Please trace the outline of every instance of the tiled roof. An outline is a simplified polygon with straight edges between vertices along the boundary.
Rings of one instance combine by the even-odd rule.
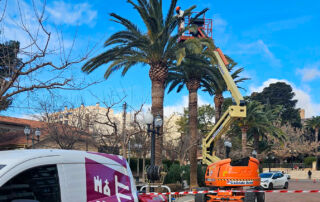
[[[23,125],[27,125],[31,127],[32,128],[40,128],[44,127],[46,123],[44,122],[32,120],[19,118],[3,116],[0,116],[0,122],[5,123],[9,123]]]
[[[42,139],[47,135],[45,131],[46,130],[41,130],[41,128],[45,128],[46,124],[45,122],[38,121],[26,119],[16,118],[14,117],[0,116],[0,123],[4,124],[13,125],[20,125],[22,128],[25,124],[25,126],[29,126],[31,128],[40,128],[41,132],[40,140],[41,139]],[[1,134],[0,146],[13,145],[25,145],[27,142],[25,135],[23,130],[11,130],[11,131]],[[31,140],[29,140],[29,145],[31,142]]]

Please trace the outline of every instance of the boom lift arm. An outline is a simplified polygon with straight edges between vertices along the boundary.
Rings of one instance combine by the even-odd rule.
[[[230,126],[232,122],[239,118],[243,118],[246,117],[246,109],[245,102],[227,68],[228,63],[224,55],[218,47],[214,52],[214,56],[218,63],[218,68],[226,83],[227,87],[231,94],[234,99],[235,103],[234,105],[230,106],[220,119],[214,126],[213,128],[206,136],[202,141],[202,163],[209,165],[216,162],[220,160],[215,154],[210,152],[210,146],[215,144],[217,140],[221,137],[222,134],[226,133]]]

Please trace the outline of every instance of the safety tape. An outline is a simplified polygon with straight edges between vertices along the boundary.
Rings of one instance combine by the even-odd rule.
[[[320,190],[212,190],[208,191],[194,191],[176,192],[172,192],[158,193],[154,192],[146,193],[141,193],[141,195],[180,195],[186,195],[203,194],[213,193],[224,192],[235,192],[240,193],[251,192],[258,193],[256,192],[274,193],[320,193]]]

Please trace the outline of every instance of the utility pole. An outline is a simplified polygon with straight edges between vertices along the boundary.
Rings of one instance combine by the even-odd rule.
[[[126,134],[125,130],[126,124],[126,112],[127,104],[128,103],[124,102],[123,107],[123,119],[122,134],[123,138],[122,151],[123,152],[122,155],[126,160],[127,157],[126,146],[125,142],[126,144]]]

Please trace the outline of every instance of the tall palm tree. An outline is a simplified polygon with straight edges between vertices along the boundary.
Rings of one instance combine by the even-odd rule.
[[[279,116],[278,109],[271,109],[263,105],[259,102],[255,101],[248,101],[247,104],[247,116],[237,122],[241,130],[242,136],[242,155],[244,156],[248,155],[247,146],[247,139],[248,139],[247,135],[249,134],[250,139],[253,138],[253,145],[256,151],[259,153],[259,139],[264,138],[268,136],[273,138],[280,139],[281,141],[285,140],[285,135],[282,130],[274,125],[274,121],[275,122]]]
[[[320,123],[320,116],[315,116],[315,117],[313,116],[312,118],[307,120],[306,123],[306,127],[310,129],[313,129],[315,132],[315,140],[314,138],[315,142],[316,142],[320,141],[320,139],[318,133],[319,135]]]
[[[184,55],[184,51],[179,51],[184,44],[176,42],[182,32],[173,35],[178,23],[178,17],[174,15],[174,10],[176,6],[177,0],[172,0],[166,16],[163,15],[162,6],[162,0],[140,0],[136,3],[131,0],[127,0],[139,14],[148,32],[144,33],[133,22],[114,13],[110,14],[113,21],[124,26],[124,30],[112,34],[104,44],[107,50],[99,55],[89,60],[82,68],[83,71],[90,73],[105,63],[108,67],[104,76],[106,79],[115,71],[122,69],[122,76],[124,76],[130,68],[139,64],[145,64],[150,66],[149,75],[152,85],[152,115],[159,115],[163,118],[164,83],[168,75],[168,67],[178,58],[179,62]],[[162,134],[156,140],[156,150],[155,154],[156,160],[156,165],[161,165],[161,151],[163,143]],[[185,10],[184,15],[190,15],[191,11],[195,6]],[[161,126],[160,135],[164,129]]]
[[[198,133],[198,119],[197,117],[198,113],[197,108],[198,96],[197,92],[200,87],[203,86],[209,85],[209,83],[212,78],[213,71],[209,61],[202,55],[187,55],[182,62],[180,66],[176,66],[172,68],[169,68],[169,75],[167,80],[167,84],[169,88],[168,92],[171,92],[176,86],[179,93],[185,85],[189,92],[189,121],[190,143],[189,157],[190,161],[190,187],[198,187],[197,176],[197,159]]]

